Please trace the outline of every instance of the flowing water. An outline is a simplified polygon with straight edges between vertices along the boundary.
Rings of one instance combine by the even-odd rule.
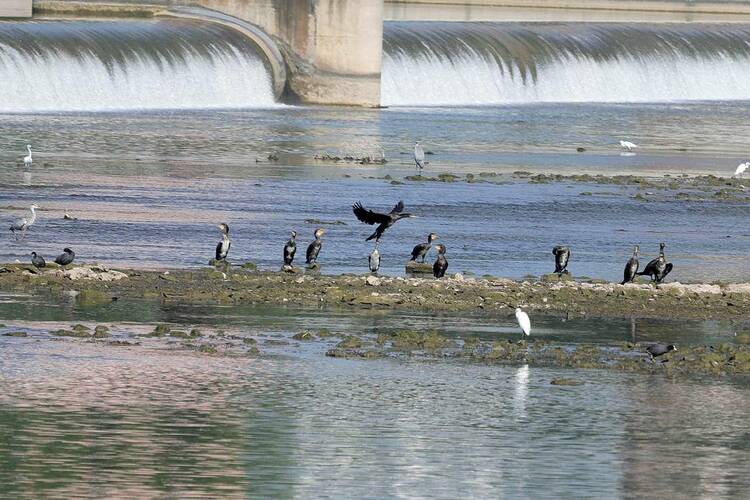
[[[569,174],[730,174],[748,152],[748,27],[744,25],[636,25],[386,23],[382,101],[392,108],[375,110],[288,106],[274,102],[270,76],[254,47],[228,29],[185,21],[0,22],[0,217],[8,224],[34,202],[42,208],[23,241],[0,239],[0,262],[26,260],[33,249],[50,259],[66,245],[75,249],[78,260],[139,267],[203,266],[213,254],[220,222],[229,222],[233,241],[230,260],[277,270],[289,230],[297,229],[301,255],[316,226],[327,227],[320,259],[325,273],[364,272],[371,228],[353,220],[351,202],[386,211],[400,198],[417,217],[389,228],[380,246],[384,274],[400,274],[411,247],[434,230],[448,248],[450,271],[520,277],[552,270],[551,246],[567,242],[574,252],[569,269],[575,274],[617,280],[635,242],[649,258],[663,239],[679,281],[750,281],[748,204],[737,201],[689,202],[665,196],[639,202],[632,187],[569,182],[534,184],[508,175],[517,170]],[[598,371],[489,366],[445,360],[391,359],[364,361],[326,358],[321,347],[291,340],[298,330],[326,328],[344,333],[374,334],[383,329],[434,328],[456,337],[506,338],[518,333],[508,318],[250,307],[218,308],[119,301],[90,308],[40,295],[20,296],[0,291],[0,332],[29,331],[29,338],[0,337],[0,496],[267,497],[680,497],[743,498],[748,488],[747,378],[678,379]],[[220,328],[273,340],[258,357],[205,356],[155,345],[122,347],[50,337],[49,332],[70,322],[108,322],[118,335],[165,321],[178,325]],[[661,340],[684,344],[723,342],[739,327],[721,322],[573,321],[534,317],[534,337],[562,343]],[[414,173],[410,149],[416,139],[431,153],[425,174],[500,172],[497,183],[392,182]],[[386,157],[385,166],[315,160],[323,154]],[[638,154],[623,156],[616,145],[621,138],[639,143]],[[550,380],[570,376],[585,385],[556,388]],[[24,168],[25,144],[33,145],[34,164]]]

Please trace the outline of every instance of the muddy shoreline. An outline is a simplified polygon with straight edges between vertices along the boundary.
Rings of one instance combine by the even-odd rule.
[[[470,278],[458,274],[438,280],[432,278],[378,277],[366,275],[329,275],[293,273],[258,271],[251,268],[201,269],[158,271],[127,269],[109,269],[104,266],[76,266],[65,270],[52,268],[39,271],[28,265],[0,264],[0,290],[74,298],[80,306],[95,305],[122,299],[141,299],[183,304],[269,304],[306,307],[337,307],[355,309],[393,309],[436,313],[467,312],[495,317],[512,317],[514,308],[520,305],[531,315],[537,314],[567,318],[590,317],[594,318],[713,319],[740,321],[750,315],[750,284],[693,284],[665,283],[657,286],[647,283],[622,285],[595,281],[560,280],[552,274],[537,280],[517,281],[494,277]]]

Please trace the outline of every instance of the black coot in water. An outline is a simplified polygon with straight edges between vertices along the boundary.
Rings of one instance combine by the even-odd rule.
[[[215,256],[215,260],[220,261],[225,260],[227,256],[231,246],[231,241],[229,238],[229,227],[226,223],[222,223],[218,225],[218,226],[222,234],[222,238],[219,242],[216,247]]]
[[[306,264],[310,265],[312,264],[316,264],[317,258],[322,247],[322,241],[321,239],[325,231],[323,228],[317,228],[314,233],[315,240],[308,246],[306,253]]]
[[[284,247],[283,254],[284,264],[287,266],[291,266],[293,262],[296,252],[296,231],[291,231],[291,235],[290,238]]]
[[[653,281],[660,284],[673,269],[673,264],[667,262],[664,253],[665,243],[660,243],[660,251],[659,256],[648,263],[642,272],[636,273],[639,275],[649,275]]]
[[[404,206],[403,201],[399,201],[388,214],[383,214],[374,212],[365,208],[358,202],[352,206],[353,212],[359,221],[370,225],[379,224],[374,233],[369,236],[366,241],[375,239],[377,243],[385,230],[403,218],[414,217],[409,213],[403,212]]]
[[[64,248],[63,253],[58,256],[55,260],[55,264],[56,263],[61,266],[66,266],[72,263],[75,257],[75,253],[69,248]]]
[[[661,356],[671,351],[677,351],[677,347],[673,344],[658,343],[648,346],[646,349],[650,356],[652,360],[657,357]]]
[[[438,239],[438,235],[434,233],[429,233],[426,243],[421,243],[415,246],[412,251],[411,256],[411,261],[415,261],[419,258],[421,263],[424,263],[427,254],[431,247],[433,241]]]
[[[445,259],[446,247],[442,244],[437,244],[436,249],[438,253],[438,256],[433,266],[433,274],[435,278],[442,278],[445,274],[448,268],[448,262],[446,258]]]
[[[555,257],[555,269],[554,273],[558,274],[567,273],[566,269],[568,264],[571,253],[568,246],[558,245],[553,248],[552,252]]]
[[[633,282],[638,270],[639,264],[638,256],[639,252],[639,246],[635,244],[632,257],[628,261],[624,269],[623,278],[622,284]]]
[[[31,261],[33,266],[37,268],[42,268],[46,267],[46,263],[45,259],[41,256],[40,256],[35,252],[31,252]]]

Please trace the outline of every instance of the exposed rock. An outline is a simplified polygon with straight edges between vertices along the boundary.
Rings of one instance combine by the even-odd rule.
[[[381,279],[375,276],[371,275],[366,277],[366,281],[365,279],[367,285],[375,287],[380,286],[381,282]]]

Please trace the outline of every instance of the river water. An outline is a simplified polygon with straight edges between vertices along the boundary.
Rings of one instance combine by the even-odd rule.
[[[514,497],[664,498],[665,492],[674,497],[742,498],[750,483],[746,457],[750,443],[745,427],[750,386],[746,378],[679,379],[604,371],[485,365],[458,361],[403,358],[364,361],[327,358],[319,342],[295,342],[290,335],[305,328],[364,335],[397,328],[436,327],[458,338],[476,334],[483,338],[513,338],[517,334],[509,319],[374,312],[317,311],[267,307],[195,308],[134,303],[87,307],[31,297],[4,295],[0,300],[1,332],[27,330],[28,338],[0,336],[0,479],[6,496],[98,497],[125,494],[138,497],[170,496],[383,498],[388,497]],[[140,346],[119,346],[49,337],[46,332],[75,321],[109,323],[117,339],[126,331],[145,332],[155,322],[168,321],[177,327],[209,329],[218,326],[230,333],[258,338],[262,357],[209,356],[144,341]],[[666,339],[682,343],[720,339],[726,335],[726,324],[638,321],[634,331],[628,321],[570,321],[534,317],[534,338],[552,341],[611,343],[627,340]],[[584,382],[578,386],[553,386],[551,380],[562,377]]]
[[[3,115],[0,124],[0,205],[7,225],[34,202],[41,207],[38,220],[21,243],[7,236],[0,248],[0,261],[26,260],[32,250],[52,259],[67,245],[75,250],[79,260],[141,267],[204,266],[220,236],[215,224],[228,222],[234,244],[229,259],[241,263],[249,260],[266,269],[278,269],[289,230],[297,229],[301,255],[320,221],[329,222],[320,259],[324,273],[363,272],[371,245],[363,241],[373,230],[355,220],[350,207],[356,200],[373,209],[388,210],[400,199],[418,218],[402,221],[387,232],[380,247],[383,273],[400,274],[413,246],[435,231],[449,250],[450,271],[515,277],[543,274],[552,270],[551,247],[560,243],[572,246],[571,273],[616,281],[634,244],[640,243],[645,260],[657,254],[659,241],[667,241],[667,255],[675,264],[674,279],[681,281],[750,280],[750,264],[746,258],[748,206],[741,202],[687,202],[671,198],[645,203],[633,198],[634,189],[568,182],[536,185],[510,177],[499,183],[390,182],[414,173],[410,150],[414,140],[421,140],[429,154],[426,175],[517,171],[640,175],[712,173],[729,176],[746,152],[747,102],[665,104],[565,104],[475,108],[363,109],[290,107],[262,110],[247,110]],[[385,166],[314,160],[322,154],[387,157]],[[635,155],[623,156],[617,143],[626,138],[642,146]],[[35,163],[28,170],[20,163],[27,142],[33,145]],[[65,211],[79,220],[63,221]]]

